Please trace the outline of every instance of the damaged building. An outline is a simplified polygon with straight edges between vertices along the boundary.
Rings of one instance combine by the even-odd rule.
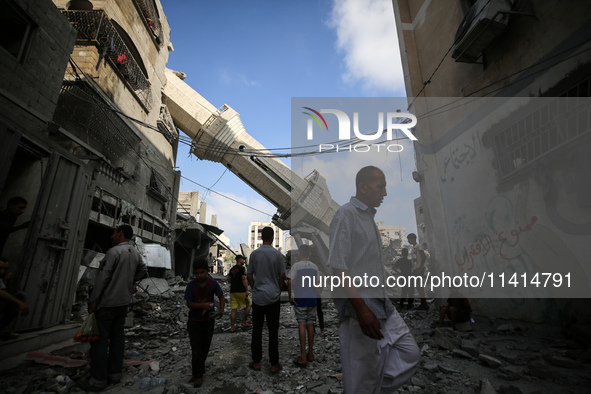
[[[588,174],[591,164],[588,153],[591,142],[589,101],[591,60],[591,4],[586,1],[570,1],[567,7],[559,1],[518,1],[488,0],[466,1],[419,1],[393,0],[394,10],[410,111],[417,115],[416,170],[412,176],[420,186],[421,197],[415,203],[420,239],[429,244],[433,269],[450,274],[495,279],[496,288],[467,290],[477,300],[482,313],[511,318],[558,323],[564,327],[590,323],[586,299],[590,296],[590,276],[591,192]],[[535,285],[543,275],[564,281]],[[503,288],[501,274],[507,275]]]
[[[13,223],[16,230],[6,234],[2,255],[10,261],[12,275],[10,288],[19,288],[28,294],[29,316],[18,318],[13,330],[30,331],[54,326],[70,320],[78,282],[87,266],[94,266],[111,245],[110,236],[117,225],[131,224],[152,273],[157,275],[175,267],[175,239],[182,252],[177,254],[183,271],[188,269],[186,260],[207,253],[215,238],[210,232],[222,234],[216,227],[185,223],[188,219],[176,217],[180,172],[174,169],[179,135],[170,115],[162,91],[166,82],[165,67],[171,49],[170,30],[159,0],[91,1],[9,0],[3,3],[0,69],[3,77],[0,83],[0,134],[3,165],[0,169],[0,206],[5,207],[11,198],[18,196],[28,201],[25,211]],[[182,238],[175,233],[177,228],[193,227]]]
[[[143,254],[152,275],[162,276],[167,269],[187,279],[195,258],[222,254],[229,249],[215,224],[205,224],[205,206],[198,220],[178,209],[178,193],[181,175],[175,168],[179,128],[193,139],[193,153],[202,159],[220,162],[278,208],[273,221],[281,230],[300,229],[299,237],[313,239],[320,255],[326,258],[328,222],[338,206],[330,196],[324,179],[317,171],[302,179],[246,132],[237,112],[227,105],[216,108],[183,81],[185,74],[165,68],[171,49],[170,30],[160,2],[152,0],[102,1],[48,1],[8,0],[3,22],[15,33],[6,36],[1,47],[6,53],[0,61],[4,78],[0,87],[3,165],[0,171],[0,205],[5,207],[12,197],[18,196],[28,200],[27,209],[14,223],[14,231],[7,236],[3,254],[11,263],[11,289],[21,289],[28,294],[32,312],[11,327],[16,331],[37,330],[55,326],[70,320],[80,278],[92,283],[92,271],[111,245],[110,236],[117,225],[128,224],[133,227],[138,247]]]

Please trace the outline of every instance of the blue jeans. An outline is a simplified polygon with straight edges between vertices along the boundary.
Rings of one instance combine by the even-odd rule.
[[[253,317],[253,325],[251,346],[252,360],[257,363],[260,363],[262,356],[262,337],[263,325],[266,318],[269,337],[268,348],[269,356],[271,365],[275,366],[279,364],[279,353],[278,346],[279,344],[278,335],[280,316],[280,300],[272,304],[263,306],[252,303]]]
[[[90,355],[91,359],[90,374],[93,379],[92,384],[99,386],[106,386],[108,379],[116,380],[120,379],[123,365],[125,341],[124,326],[128,309],[128,305],[116,307],[103,307],[95,311],[95,315],[99,329],[99,339],[91,344]]]

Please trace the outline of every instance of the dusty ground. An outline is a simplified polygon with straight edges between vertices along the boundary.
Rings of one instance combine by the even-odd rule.
[[[329,334],[316,336],[316,361],[303,368],[293,365],[292,360],[299,352],[295,318],[289,303],[281,304],[280,352],[283,369],[278,375],[270,375],[268,357],[264,355],[261,372],[252,371],[246,366],[250,360],[250,330],[229,333],[229,308],[217,323],[203,386],[197,389],[187,384],[190,377],[190,349],[185,329],[186,309],[182,300],[182,292],[177,288],[176,292],[169,291],[165,295],[138,298],[133,308],[134,313],[133,324],[127,331],[127,349],[130,360],[148,362],[126,367],[123,382],[108,388],[107,393],[139,392],[164,393],[342,393],[342,383],[336,376],[340,371],[337,318],[331,300],[324,300],[325,319]],[[591,392],[591,356],[582,345],[560,335],[555,328],[542,325],[497,321],[497,327],[486,317],[475,316],[472,332],[456,332],[448,328],[437,330],[430,328],[437,314],[433,307],[429,312],[413,310],[402,312],[422,351],[422,358],[419,368],[409,383],[397,392],[404,393],[578,393]],[[89,367],[67,368],[28,361],[0,374],[0,393],[82,392],[72,381],[84,376]],[[84,359],[88,344],[77,344],[52,353],[61,356]],[[163,377],[167,385],[146,390],[138,387],[142,377]]]

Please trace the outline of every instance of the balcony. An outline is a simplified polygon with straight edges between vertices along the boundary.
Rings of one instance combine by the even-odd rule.
[[[144,72],[134,57],[131,51],[125,43],[121,35],[104,11],[99,10],[83,11],[68,11],[64,10],[63,13],[78,32],[77,40],[82,41],[95,41],[107,60],[143,106],[148,112],[152,107],[151,86]]]
[[[171,144],[175,144],[178,139],[178,133],[168,109],[166,105],[162,104],[160,110],[160,115],[158,121],[157,119],[157,124],[158,128],[161,132]]]
[[[134,3],[140,14],[143,20],[146,27],[151,34],[151,36],[154,40],[157,46],[160,46],[162,43],[162,28],[160,23],[160,19],[156,8],[154,4],[153,0],[134,0]]]
[[[139,177],[139,171],[138,166],[141,161],[140,155],[136,152],[137,148],[133,149],[129,147],[140,147],[141,139],[114,111],[110,110],[109,106],[91,84],[81,80],[79,81],[65,81],[62,86],[53,121],[67,130],[77,138],[105,156],[113,168],[117,169],[117,174],[110,171],[103,172],[105,176],[118,185],[124,181],[119,177]]]

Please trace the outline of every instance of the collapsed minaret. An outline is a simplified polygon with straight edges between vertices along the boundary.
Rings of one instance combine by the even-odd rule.
[[[284,230],[290,230],[297,242],[299,238],[311,239],[316,246],[322,260],[326,261],[328,232],[330,222],[339,205],[331,198],[325,179],[316,170],[304,179],[299,176],[255,139],[247,133],[237,112],[226,104],[218,109],[182,80],[185,75],[167,68],[166,73],[167,81],[163,92],[167,99],[167,105],[176,126],[192,139],[191,152],[201,159],[221,163],[277,208],[277,212],[273,217],[273,223]]]

